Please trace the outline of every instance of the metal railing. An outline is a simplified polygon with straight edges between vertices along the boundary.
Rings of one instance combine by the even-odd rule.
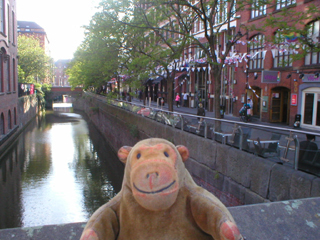
[[[131,112],[175,128],[206,138],[225,144],[267,159],[279,163],[293,167],[296,170],[298,170],[298,161],[299,157],[300,141],[305,140],[306,134],[312,134],[320,138],[320,133],[308,132],[296,129],[278,127],[267,125],[255,124],[229,120],[225,119],[220,119],[208,117],[201,117],[204,121],[199,121],[199,116],[193,114],[189,114],[178,112],[172,112],[155,107],[119,100],[107,98],[101,95],[91,94],[95,97],[104,102],[121,108]],[[219,126],[218,131],[216,126]]]

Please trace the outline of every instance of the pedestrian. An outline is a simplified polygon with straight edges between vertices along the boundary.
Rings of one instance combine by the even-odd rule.
[[[178,107],[180,107],[180,97],[178,92],[176,95],[175,101],[176,103],[177,108]]]
[[[184,107],[187,107],[188,93],[184,93],[183,98],[183,103]]]
[[[205,109],[203,108],[203,104],[201,103],[199,103],[197,112],[197,116],[205,116]],[[200,129],[200,127],[202,123],[203,119],[203,118],[198,117],[199,124],[197,130],[198,132]]]

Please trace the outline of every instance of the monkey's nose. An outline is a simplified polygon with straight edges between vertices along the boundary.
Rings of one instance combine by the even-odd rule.
[[[147,179],[152,178],[156,178],[160,175],[159,174],[158,172],[151,172],[153,173],[148,173],[146,176]]]

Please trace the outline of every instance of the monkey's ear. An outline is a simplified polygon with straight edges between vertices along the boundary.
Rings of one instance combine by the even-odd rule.
[[[180,145],[176,146],[176,147],[181,156],[183,162],[185,162],[189,157],[189,152],[188,148],[182,145]]]
[[[127,160],[127,158],[132,148],[133,147],[128,146],[125,146],[121,147],[118,151],[117,155],[118,155],[119,160],[125,164]]]

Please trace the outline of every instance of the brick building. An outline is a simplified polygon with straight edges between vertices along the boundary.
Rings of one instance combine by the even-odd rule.
[[[17,31],[16,8],[16,0],[0,0],[0,19],[1,17],[0,26],[0,140],[9,133],[18,124],[17,107],[18,97],[18,93],[17,89],[18,85],[17,64],[18,64],[17,45]]]
[[[34,22],[26,21],[18,21],[18,25],[17,30],[19,35],[24,35],[29,37],[33,37],[39,40],[40,46],[44,49],[46,54],[49,56],[50,56],[49,42],[47,35],[45,31],[41,26]]]
[[[253,31],[248,33],[236,47],[236,51],[242,57],[246,52],[251,57],[234,68],[234,78],[229,78],[227,86],[230,90],[233,107],[232,113],[236,115],[247,97],[253,100],[253,115],[267,122],[279,122],[293,126],[296,114],[301,115],[301,126],[311,128],[320,129],[320,80],[319,76],[320,68],[320,57],[319,52],[311,52],[304,58],[292,62],[288,61],[293,55],[299,53],[299,48],[293,50],[287,47],[296,40],[298,44],[298,37],[281,36],[281,31],[275,28],[267,28],[265,32]],[[251,25],[262,26],[268,14],[277,15],[282,8],[289,8],[297,12],[306,12],[306,8],[311,4],[315,4],[320,8],[320,1],[294,0],[286,0],[280,2],[271,8],[267,7],[262,8],[258,11],[252,11],[242,12],[238,21],[239,24],[249,26]],[[319,14],[312,20],[298,26],[299,29],[310,27],[310,36],[318,45],[320,37],[320,25]],[[283,39],[280,44],[270,46],[267,39],[271,37]],[[248,89],[246,94],[246,82],[248,82]],[[248,66],[248,76],[246,72]],[[235,85],[232,80],[236,80]]]
[[[220,104],[227,114],[238,116],[240,109],[249,97],[253,102],[253,115],[265,122],[279,122],[293,127],[296,115],[301,115],[301,126],[308,128],[320,129],[320,52],[310,52],[302,60],[288,61],[292,56],[300,52],[302,44],[298,45],[296,49],[287,48],[290,44],[299,43],[299,36],[282,36],[278,29],[269,27],[262,32],[252,31],[242,37],[238,43],[233,46],[223,66],[221,80],[210,75],[210,67],[202,50],[196,46],[189,46],[178,61],[177,65],[180,70],[176,72],[175,85],[174,89],[175,93],[189,93],[189,107],[196,107],[198,101],[202,101],[208,111],[213,111],[214,90],[213,81],[221,81],[221,95]],[[236,13],[234,19],[229,23],[235,37],[237,33],[242,35],[246,32],[241,28],[242,24],[248,27],[251,25],[264,26],[268,14],[275,16],[284,8],[304,13],[309,6],[314,3],[320,9],[320,1],[304,0],[278,0],[273,6],[261,6],[259,10],[253,8]],[[319,44],[320,36],[320,14],[315,14],[312,20],[307,20],[302,24],[295,26],[299,29],[309,28],[309,36],[315,45]],[[222,26],[219,30],[219,48],[216,52],[225,52],[227,40],[226,27]],[[199,21],[194,22],[193,34],[201,41],[205,41],[203,24]],[[272,44],[270,39],[283,38],[282,42],[278,44]]]
[[[53,86],[70,86],[68,81],[69,77],[70,76],[66,75],[66,70],[71,60],[59,60],[55,62],[55,67],[54,74],[55,74]]]

